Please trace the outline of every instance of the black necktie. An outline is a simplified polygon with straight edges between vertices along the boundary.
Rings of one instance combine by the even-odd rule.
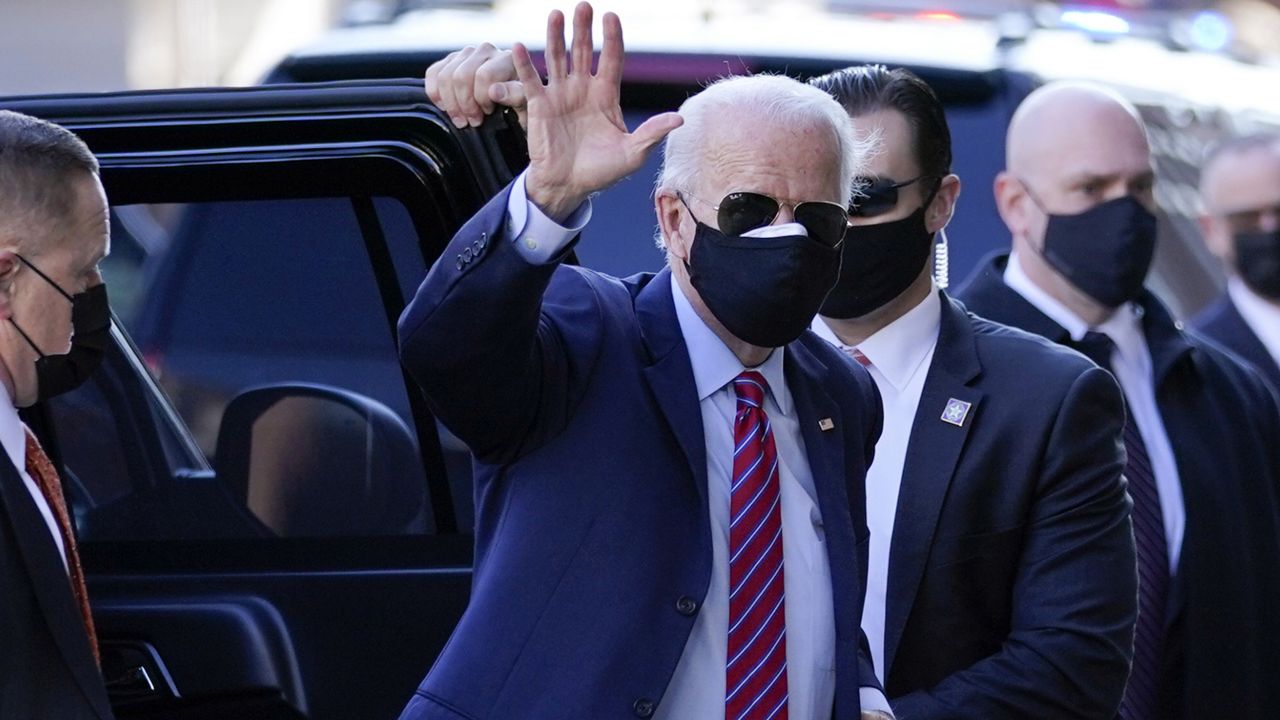
[[[1136,629],[1133,665],[1120,710],[1120,716],[1126,720],[1148,720],[1154,717],[1159,681],[1160,659],[1164,636],[1165,612],[1170,578],[1167,542],[1159,496],[1150,459],[1131,410],[1127,415],[1123,435],[1127,458],[1125,473],[1133,503],[1132,516],[1139,572],[1139,612]],[[1104,333],[1089,332],[1075,346],[1102,367],[1110,369],[1114,343]]]

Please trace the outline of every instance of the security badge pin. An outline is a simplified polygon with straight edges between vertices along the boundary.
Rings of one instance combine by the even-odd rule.
[[[962,428],[971,407],[971,403],[959,400],[954,398],[950,398],[947,403],[941,416],[941,420]]]
[[[830,418],[821,418],[818,423],[820,430],[825,431],[831,431],[834,427],[834,421]]]

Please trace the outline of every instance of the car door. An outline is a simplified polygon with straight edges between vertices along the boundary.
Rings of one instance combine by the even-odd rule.
[[[404,303],[460,224],[509,179],[522,154],[519,130],[497,118],[479,131],[460,133],[428,103],[416,80],[0,100],[0,106],[56,121],[81,135],[98,157],[112,210],[113,252],[103,268],[115,313],[112,345],[101,369],[85,387],[24,412],[62,470],[67,500],[76,522],[112,702],[120,718],[302,717],[329,720],[395,717],[442,647],[468,601],[472,544],[470,471],[467,450],[438,424],[396,357],[395,323]]]

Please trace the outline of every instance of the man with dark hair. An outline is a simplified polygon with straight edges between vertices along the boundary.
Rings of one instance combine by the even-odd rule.
[[[110,719],[111,715],[97,660],[97,645],[74,534],[57,473],[30,430],[20,421],[17,410],[71,389],[91,373],[106,346],[110,315],[98,265],[110,248],[107,207],[96,160],[81,141],[64,128],[17,113],[0,110],[0,395],[0,447],[0,476],[0,718]]]
[[[886,421],[866,478],[870,568],[862,623],[890,703],[900,718],[1114,718],[1128,671],[1136,612],[1136,571],[1128,501],[1121,476],[1123,403],[1116,381],[1090,361],[1041,338],[973,316],[935,284],[931,250],[953,214],[961,182],[951,171],[951,142],[943,107],[928,85],[907,70],[859,65],[810,80],[842,103],[860,134],[880,137],[880,147],[853,203],[839,282],[825,300],[813,330],[864,364],[880,389]]]
[[[1082,350],[1114,372],[1127,400],[1126,469],[1140,573],[1139,610],[1132,671],[1120,712],[1123,718],[1162,719],[1226,717],[1262,720],[1280,717],[1280,616],[1273,605],[1280,594],[1280,409],[1261,376],[1212,344],[1184,331],[1143,283],[1156,245],[1154,171],[1145,127],[1134,105],[1104,88],[1080,83],[1051,83],[1032,92],[1015,112],[1007,134],[1007,169],[994,181],[998,209],[1013,238],[1012,255],[995,257],[978,269],[959,295],[973,311]],[[1059,550],[1066,557],[1078,551],[1064,544]]]
[[[1227,292],[1195,319],[1192,326],[1254,365],[1268,379],[1274,389],[1280,390],[1280,133],[1271,132],[1230,138],[1212,147],[1201,169],[1200,193],[1204,209],[1199,221],[1207,247],[1222,263],[1228,275]]]

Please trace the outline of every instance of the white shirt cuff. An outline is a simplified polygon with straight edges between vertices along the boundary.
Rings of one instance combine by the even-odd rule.
[[[590,198],[575,209],[563,226],[551,219],[527,198],[525,182],[527,170],[518,176],[509,195],[507,212],[506,235],[515,243],[517,252],[530,264],[545,264],[557,257],[590,220],[592,208]]]
[[[860,705],[862,711],[878,711],[884,713],[890,717],[894,717],[890,706],[885,695],[879,689],[872,687],[860,687]]]

